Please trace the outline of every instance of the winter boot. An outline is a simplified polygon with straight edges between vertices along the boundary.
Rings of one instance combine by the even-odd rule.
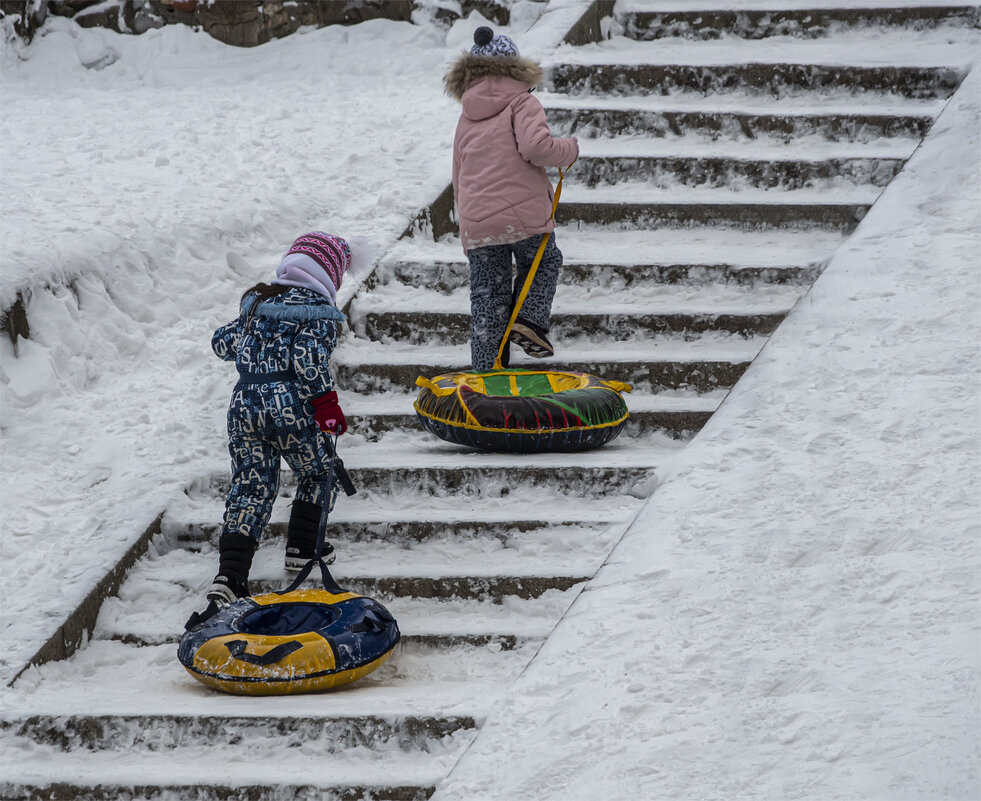
[[[510,336],[510,341],[522,348],[526,354],[535,358],[546,358],[554,355],[554,349],[547,336],[547,331],[523,318],[518,316],[514,322]]]
[[[299,572],[316,554],[317,535],[322,509],[318,505],[300,500],[294,500],[287,531],[287,540],[284,565],[286,572]],[[327,564],[333,564],[335,556],[333,546],[325,540],[321,556]]]
[[[219,544],[219,572],[206,594],[208,604],[204,610],[192,614],[185,624],[185,629],[190,630],[205,622],[225,607],[239,599],[250,595],[248,577],[257,542],[251,538],[240,534],[228,533],[221,536]]]
[[[253,538],[237,533],[226,533],[221,536],[219,544],[219,571],[207,593],[207,598],[221,606],[232,603],[251,594],[249,589],[248,578],[257,544]]]

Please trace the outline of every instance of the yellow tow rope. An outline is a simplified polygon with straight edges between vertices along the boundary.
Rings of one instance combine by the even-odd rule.
[[[514,306],[508,323],[499,347],[497,355],[492,369],[497,370],[504,369],[501,364],[504,350],[508,342],[511,330],[527,296],[551,234],[546,232],[542,238],[535,257]],[[560,197],[564,175],[568,167],[564,170],[559,167],[559,179],[555,189],[551,215],[550,219],[554,220],[554,216]]]

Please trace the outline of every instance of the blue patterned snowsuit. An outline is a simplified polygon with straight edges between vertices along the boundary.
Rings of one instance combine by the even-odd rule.
[[[337,324],[346,317],[325,298],[310,290],[296,287],[256,304],[255,293],[243,299],[240,317],[216,330],[211,345],[218,358],[235,362],[240,377],[232,395],[227,416],[229,451],[232,461],[232,485],[226,503],[222,534],[237,533],[259,539],[270,516],[278,488],[282,456],[297,477],[296,499],[323,505],[324,485],[330,457],[325,439],[315,421],[310,400],[334,389],[328,362],[337,341]],[[337,493],[337,484],[328,503],[332,509]]]

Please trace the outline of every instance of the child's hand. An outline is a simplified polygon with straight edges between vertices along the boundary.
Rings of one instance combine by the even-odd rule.
[[[346,419],[338,403],[338,397],[336,391],[331,391],[311,400],[314,407],[314,417],[317,424],[322,431],[332,435],[340,435],[345,433],[347,429]]]

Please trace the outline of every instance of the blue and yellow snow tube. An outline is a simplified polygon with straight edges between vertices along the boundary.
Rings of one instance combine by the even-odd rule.
[[[418,377],[416,383],[421,389],[413,406],[423,427],[443,440],[491,451],[514,452],[574,452],[600,447],[619,435],[628,417],[626,402],[621,393],[631,391],[630,384],[605,380],[587,373],[512,369],[498,369],[487,372],[461,372],[445,374],[432,379]]]
[[[227,693],[245,695],[280,695],[321,691],[349,683],[370,674],[389,658],[401,636],[397,624],[387,609],[375,600],[349,592],[336,593],[318,589],[300,589],[281,594],[273,593],[242,599],[222,609],[204,623],[186,632],[180,642],[178,657],[188,672],[207,686]]]

